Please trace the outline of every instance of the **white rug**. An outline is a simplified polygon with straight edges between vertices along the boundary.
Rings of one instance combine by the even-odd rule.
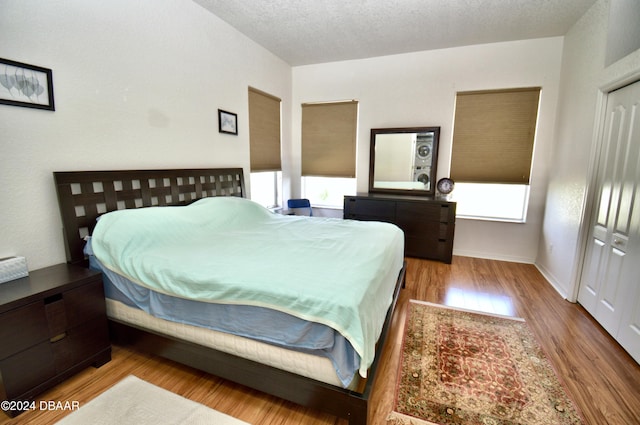
[[[57,423],[63,425],[105,425],[109,424],[120,425],[130,424],[143,425],[204,424],[227,425],[248,425],[247,423],[209,408],[205,406],[153,385],[134,376],[130,375]]]

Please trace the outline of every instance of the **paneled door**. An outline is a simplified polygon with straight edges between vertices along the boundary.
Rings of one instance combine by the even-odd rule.
[[[597,173],[596,202],[582,274],[578,300],[585,308],[636,360],[640,362],[640,167],[640,81],[610,93],[607,100],[606,118]]]

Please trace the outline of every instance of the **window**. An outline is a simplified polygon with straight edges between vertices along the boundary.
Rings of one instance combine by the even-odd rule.
[[[343,102],[317,103],[302,104],[302,183],[303,197],[309,198],[313,205],[342,208],[344,195],[355,194],[356,150],[358,104],[355,100]]]
[[[356,178],[324,177],[305,176],[302,180],[302,190],[305,198],[309,199],[312,205],[321,207],[336,208],[342,208],[344,203],[344,195],[354,195],[356,192]]]
[[[282,187],[282,171],[266,171],[264,172],[251,172],[250,176],[251,196],[252,200],[268,208],[276,208],[282,205],[281,187]]]
[[[456,182],[455,189],[451,195],[451,200],[457,202],[456,216],[462,218],[521,222],[525,222],[529,193],[529,185],[474,183]]]
[[[250,143],[250,158],[251,174],[250,178],[251,194],[251,199],[269,208],[273,208],[281,205],[281,189],[282,184],[281,167],[281,99],[256,89],[249,87],[249,121]]]
[[[451,164],[451,176],[456,182],[456,188],[452,194],[452,200],[457,202],[457,215],[462,217],[525,222],[528,202],[530,176],[539,102],[540,88],[530,88],[484,91],[462,92],[457,93]]]

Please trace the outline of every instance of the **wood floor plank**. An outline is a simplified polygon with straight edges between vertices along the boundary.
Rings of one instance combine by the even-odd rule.
[[[546,352],[567,389],[583,414],[586,424],[630,425],[640,423],[640,367],[579,305],[570,303],[560,297],[533,265],[455,256],[451,265],[408,258],[407,285],[400,296],[398,316],[394,322],[380,366],[369,413],[371,425],[385,425],[387,416],[393,407],[398,364],[408,300],[414,299],[524,318]],[[98,369],[89,368],[40,396],[37,401],[78,401],[83,405],[128,375],[132,374],[163,388],[250,423],[258,425],[345,425],[346,421],[281,400],[155,356],[147,356],[114,345],[112,361]],[[35,424],[51,424],[70,413],[66,411],[51,411],[35,409],[12,419],[0,413],[0,425]]]

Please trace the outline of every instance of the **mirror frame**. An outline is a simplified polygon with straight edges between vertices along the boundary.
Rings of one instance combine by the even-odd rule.
[[[406,128],[383,128],[371,129],[370,138],[369,176],[369,193],[410,195],[415,196],[435,196],[436,183],[440,127],[408,127]],[[377,188],[374,187],[375,167],[375,147],[376,135],[381,134],[414,133],[423,133],[425,132],[434,132],[434,138],[432,150],[431,171],[429,176],[431,184],[429,190],[413,190],[407,189]]]

